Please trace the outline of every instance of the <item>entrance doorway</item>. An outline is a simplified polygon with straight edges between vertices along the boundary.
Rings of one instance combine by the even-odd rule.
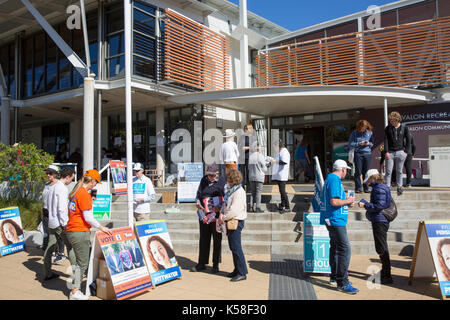
[[[317,126],[319,127],[299,128],[293,129],[294,139],[294,151],[292,159],[293,161],[295,158],[295,152],[298,144],[303,144],[304,142],[307,147],[308,156],[311,162],[312,169],[314,165],[313,159],[316,155],[319,159],[319,161],[323,175],[325,172],[325,155],[324,132],[324,126]],[[310,170],[312,177],[310,177],[310,180],[314,180],[313,170]],[[292,162],[292,166],[294,169],[294,162]],[[294,175],[295,178],[295,172]]]

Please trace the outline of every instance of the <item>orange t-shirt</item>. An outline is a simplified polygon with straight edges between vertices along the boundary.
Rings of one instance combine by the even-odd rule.
[[[90,231],[91,225],[84,220],[83,211],[88,210],[92,210],[93,206],[93,202],[91,196],[84,187],[81,187],[75,194],[69,204],[69,220],[67,226],[67,231],[74,232],[83,232]]]

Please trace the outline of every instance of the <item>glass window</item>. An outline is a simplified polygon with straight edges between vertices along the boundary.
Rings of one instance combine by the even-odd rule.
[[[124,25],[123,6],[122,6],[117,9],[118,10],[111,11],[106,14],[106,33],[109,34],[119,31],[123,31],[124,27]]]
[[[58,75],[57,74],[57,47],[55,43],[47,36],[47,40],[46,69],[46,91],[49,92],[57,90]]]
[[[71,88],[72,84],[71,77],[72,68],[71,64],[65,55],[60,51],[58,51],[58,55],[59,59],[58,63],[59,65],[59,89],[66,89]],[[62,24],[59,30],[59,34],[68,45],[71,45],[71,31],[67,28],[65,24]]]
[[[273,127],[277,126],[281,126],[285,124],[285,118],[283,117],[279,117],[281,118],[275,118],[271,119],[272,125]]]
[[[134,33],[133,50],[133,52],[142,56],[147,57],[153,60],[157,59],[156,58],[156,42],[155,40],[143,35],[138,33]]]
[[[450,16],[450,1],[446,0],[438,0],[438,10],[439,18],[443,17],[447,17]]]
[[[357,32],[358,31],[357,20],[353,21],[335,26],[330,27],[326,29],[326,36],[329,37],[340,35]]]
[[[155,61],[143,58],[139,56],[134,55],[133,60],[133,74],[135,75],[153,79],[157,78],[156,77],[155,72],[156,74],[156,67],[155,69],[156,64]]]
[[[324,29],[319,31],[314,32],[304,35],[302,35],[296,38],[296,43],[303,42],[317,39],[321,39],[325,37]]]
[[[9,86],[9,46],[7,45],[0,48],[0,65],[2,69],[4,76],[4,80],[7,86]]]
[[[123,33],[121,33],[108,37],[107,39],[109,46],[108,58],[119,54],[123,54],[124,52],[124,37]]]
[[[34,36],[34,68],[33,95],[40,94],[45,92],[45,77],[44,73],[45,67],[45,49],[46,45],[45,38],[46,38],[45,33],[41,32]]]
[[[432,19],[436,18],[436,0],[430,0],[420,4],[402,8],[398,9],[399,19],[399,24],[403,24],[421,21],[424,20]]]
[[[155,15],[156,8],[153,7],[142,3],[137,1],[134,1],[134,6],[151,14]]]
[[[124,59],[124,55],[123,55],[113,58],[107,60],[108,73],[108,77],[112,78],[115,77],[124,76],[124,66],[125,62]]]
[[[24,98],[32,96],[33,70],[33,62],[32,64],[33,56],[33,37],[23,40],[22,46],[23,48],[23,75],[22,94]]]
[[[72,47],[74,52],[85,62],[84,44],[84,40],[82,30],[73,29],[73,42]],[[83,84],[84,79],[81,75],[77,70],[73,68],[73,85],[74,87],[78,87]]]
[[[155,33],[155,19],[153,16],[149,15],[146,14],[141,11],[137,10],[134,10],[133,13],[133,23],[134,21],[133,28],[136,30],[144,33],[150,35],[154,35]]]

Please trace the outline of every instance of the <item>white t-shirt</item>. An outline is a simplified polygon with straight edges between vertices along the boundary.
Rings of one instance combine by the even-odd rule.
[[[143,175],[139,180],[135,175],[133,178],[133,208],[134,212],[139,213],[150,213],[150,202],[155,199],[155,193],[153,185],[151,180],[147,176]],[[143,199],[145,202],[138,204],[138,199]]]
[[[58,180],[53,186],[49,186],[47,195],[45,203],[49,213],[49,228],[54,229],[60,226],[65,227],[68,221],[68,207],[69,201],[68,196],[69,192],[68,188],[64,184],[64,183]]]
[[[276,162],[273,166],[273,169],[272,180],[283,181],[288,181],[289,173],[290,159],[290,155],[289,151],[285,148],[282,148],[275,158]],[[279,162],[280,160],[286,163],[285,165],[280,165]]]
[[[231,162],[238,162],[239,153],[237,145],[234,141],[228,141],[224,143],[223,143],[221,147],[220,154],[220,159],[222,163]]]

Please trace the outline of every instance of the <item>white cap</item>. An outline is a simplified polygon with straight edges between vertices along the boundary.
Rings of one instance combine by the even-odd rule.
[[[365,178],[363,182],[364,183],[366,183],[369,179],[370,177],[374,175],[379,174],[379,171],[376,169],[371,169],[367,171]]]
[[[339,159],[335,161],[333,165],[333,171],[335,171],[340,170],[344,168],[349,169],[351,169],[352,168],[347,165],[346,161],[342,160],[343,159]]]
[[[144,170],[144,168],[141,163],[135,163],[133,167],[133,171],[137,171]]]
[[[224,135],[223,133],[223,138],[227,138],[235,136],[235,132],[231,129],[226,129]]]
[[[49,165],[46,169],[46,171],[54,172],[55,173],[59,173],[59,169],[60,170],[58,166],[54,165]]]

